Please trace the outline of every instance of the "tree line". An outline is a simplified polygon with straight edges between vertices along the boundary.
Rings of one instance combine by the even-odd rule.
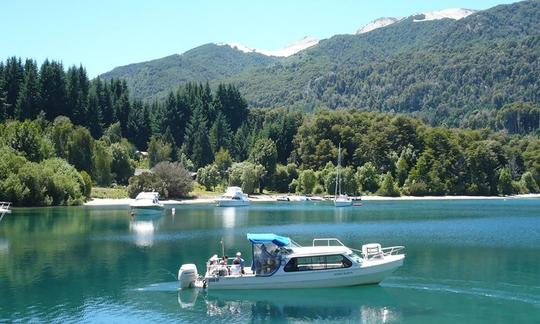
[[[350,194],[377,193],[387,195],[455,195],[459,194],[486,195],[537,192],[540,179],[540,141],[533,135],[511,135],[506,133],[522,134],[534,128],[538,120],[537,108],[526,103],[507,106],[496,112],[502,116],[499,123],[508,132],[431,127],[417,119],[397,114],[320,109],[308,114],[292,108],[249,109],[244,98],[233,84],[222,84],[212,89],[208,84],[190,83],[169,93],[164,101],[144,102],[130,99],[125,83],[119,80],[89,80],[83,67],[71,67],[65,72],[60,62],[45,61],[38,70],[35,61],[12,58],[0,64],[1,146],[13,156],[21,157],[30,163],[41,163],[57,157],[74,167],[82,178],[91,178],[91,183],[106,186],[113,184],[131,184],[131,188],[143,189],[158,184],[167,192],[186,194],[186,189],[179,190],[166,181],[168,172],[180,172],[185,178],[189,173],[178,171],[180,167],[197,173],[198,182],[209,189],[229,185],[240,185],[249,193],[266,190],[323,194],[333,192],[338,144],[343,147],[343,190]],[[66,204],[83,200],[87,182],[77,180],[81,189],[69,199],[41,199],[38,204]],[[149,174],[133,177],[136,164],[154,169],[161,161],[174,163],[159,168],[160,179],[145,179]],[[15,185],[16,181],[7,179],[10,172],[25,176],[9,163],[0,174],[2,188]],[[10,187],[11,196],[2,196],[15,201],[23,201],[19,192],[27,192],[34,181],[28,180],[22,188]],[[148,165],[144,165],[136,151],[148,151]],[[189,183],[182,180],[182,188],[191,188]],[[48,186],[43,183],[35,190]]]

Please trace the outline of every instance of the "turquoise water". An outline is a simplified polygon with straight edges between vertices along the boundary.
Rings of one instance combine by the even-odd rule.
[[[168,208],[164,214],[130,218],[127,207],[85,207],[18,209],[0,221],[0,322],[90,322],[113,323],[154,322],[295,322],[434,323],[540,323],[540,200],[508,199],[504,200],[366,202],[359,208],[336,209],[329,203],[263,203],[244,208],[216,208],[210,205],[176,206],[175,216]],[[334,289],[283,291],[200,292],[195,290],[178,292],[175,277],[180,264],[195,262],[201,272],[207,257],[222,250],[219,241],[223,238],[228,256],[239,250],[248,255],[251,249],[244,236],[249,232],[272,232],[290,236],[300,244],[310,244],[313,237],[337,237],[350,247],[359,248],[364,243],[379,242],[385,245],[405,245],[407,256],[404,265],[380,285]]]

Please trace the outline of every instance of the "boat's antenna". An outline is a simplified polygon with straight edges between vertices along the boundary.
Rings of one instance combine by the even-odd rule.
[[[225,256],[224,251],[224,243],[223,238],[222,236],[220,243],[221,243],[222,251],[222,257]]]

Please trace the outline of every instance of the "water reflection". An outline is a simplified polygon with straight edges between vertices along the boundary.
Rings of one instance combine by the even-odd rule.
[[[219,208],[214,208],[214,215],[222,218],[222,224],[224,229],[233,229],[238,226],[246,224],[246,219],[248,215],[248,207],[223,207]]]
[[[9,251],[9,244],[8,240],[4,238],[0,238],[0,253],[8,253]]]
[[[402,319],[401,310],[387,304],[380,304],[376,301],[390,298],[383,287],[353,287],[351,288],[323,289],[297,290],[293,291],[278,290],[272,291],[206,291],[195,289],[181,290],[178,294],[178,303],[182,309],[194,309],[199,308],[209,316],[223,319],[228,318],[240,318],[254,321],[281,320],[285,321],[296,320],[338,321],[343,322],[355,321],[365,323],[385,323],[398,321]]]
[[[130,230],[135,236],[135,244],[140,247],[149,247],[153,245],[154,241],[154,234],[158,227],[162,214],[148,214],[140,216],[138,215],[134,217],[130,220],[129,226]]]

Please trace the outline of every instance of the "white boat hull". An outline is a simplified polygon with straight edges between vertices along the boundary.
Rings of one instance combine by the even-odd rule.
[[[219,199],[217,200],[216,201],[216,205],[219,207],[232,207],[249,206],[250,202],[247,200],[237,200]]]
[[[335,207],[349,207],[353,205],[353,204],[352,200],[336,200],[334,201]]]
[[[300,271],[296,272],[279,272],[271,276],[257,276],[253,275],[231,276],[211,278],[207,278],[207,287],[212,290],[223,289],[279,289],[302,288],[330,288],[374,284],[378,284],[385,278],[403,264],[404,255],[394,255],[392,256],[387,256],[379,261],[371,261],[360,267],[355,267],[331,270]]]

